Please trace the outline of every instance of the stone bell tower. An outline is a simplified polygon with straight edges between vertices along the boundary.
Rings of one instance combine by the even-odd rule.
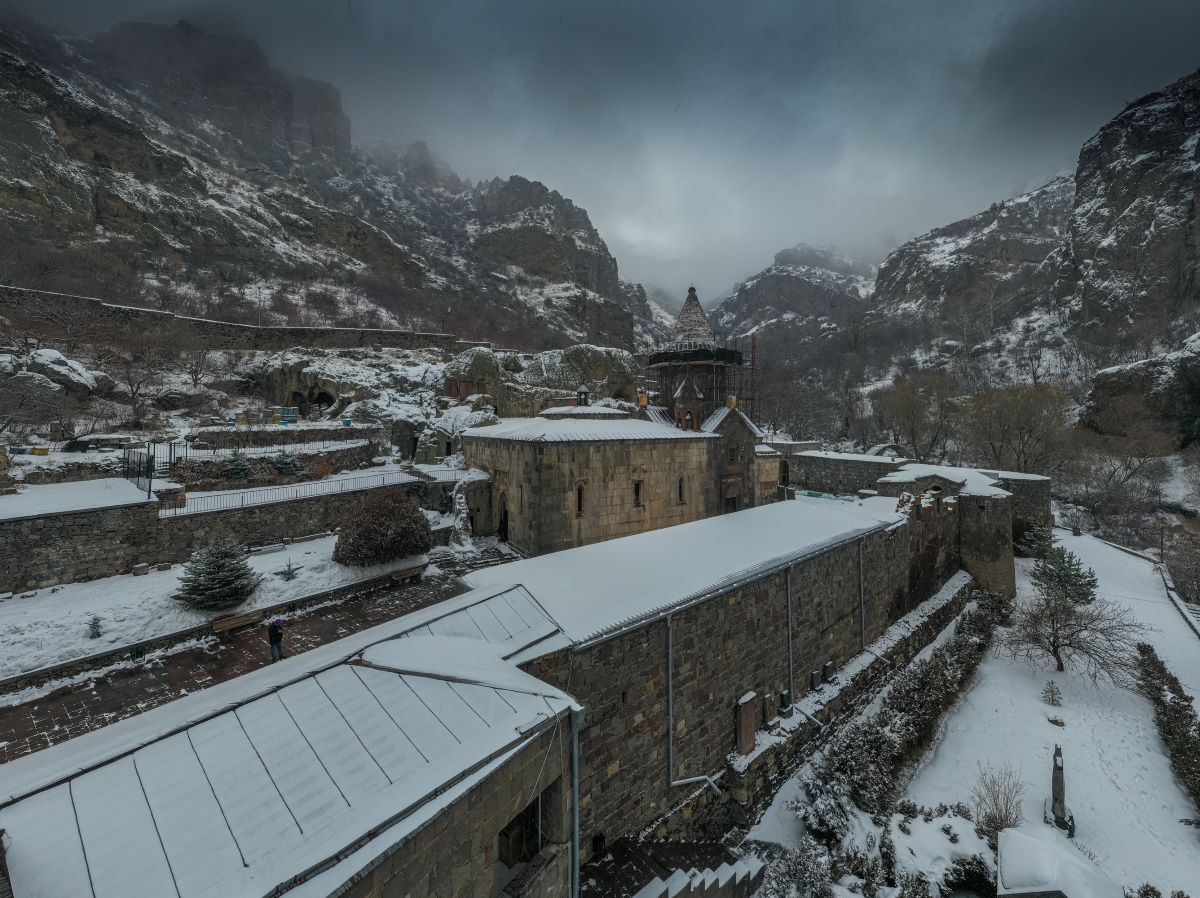
[[[694,287],[690,287],[670,340],[649,355],[648,366],[658,383],[658,402],[668,409],[677,426],[683,429],[697,429],[712,412],[726,404],[727,397],[737,393],[743,358],[741,353],[718,342],[705,316]]]

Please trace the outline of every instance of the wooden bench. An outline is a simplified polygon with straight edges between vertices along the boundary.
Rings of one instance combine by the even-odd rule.
[[[212,624],[212,633],[220,633],[244,626],[261,622],[264,613],[260,610],[255,610],[240,614],[214,620]]]

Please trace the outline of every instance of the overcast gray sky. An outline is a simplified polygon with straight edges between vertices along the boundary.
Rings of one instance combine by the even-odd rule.
[[[32,10],[89,34],[119,20],[189,21],[254,37],[283,68],[338,85],[358,141],[424,139],[462,175],[474,179],[518,173],[547,183],[586,208],[618,260],[622,277],[679,291],[694,281],[708,305],[735,282],[766,266],[779,248],[796,243],[832,244],[875,261],[908,237],[967,215],[1073,168],[1080,144],[1126,103],[1200,67],[1200,2],[1193,0],[745,0],[738,2],[480,0],[27,0]]]

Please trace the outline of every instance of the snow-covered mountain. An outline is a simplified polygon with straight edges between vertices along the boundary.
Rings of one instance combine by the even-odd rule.
[[[471,186],[420,142],[404,149],[356,146],[335,87],[278,71],[253,42],[190,27],[123,23],[89,41],[57,34],[28,19],[0,12],[0,282],[88,294],[251,322],[386,324],[444,330],[537,348],[584,340],[633,348],[660,335],[640,288],[620,283],[616,262],[585,211],[543,184],[516,176]]]
[[[851,339],[867,308],[876,273],[874,265],[856,260],[837,250],[800,244],[777,253],[771,266],[739,284],[711,310],[710,319],[716,332],[726,338],[756,337],[761,361],[767,366],[795,361],[811,367],[814,357],[844,345],[844,340]]]
[[[889,376],[900,365],[953,369],[979,384],[1061,377],[1074,384],[1081,399],[1096,378],[1095,407],[1153,372],[1154,383],[1183,383],[1200,322],[1200,78],[1200,71],[1129,105],[1083,145],[1074,174],[1057,177],[1033,191],[992,205],[982,212],[911,239],[886,257],[874,278],[803,247],[780,254],[775,265],[743,283],[713,311],[714,323],[728,334],[756,333],[764,368],[784,359],[791,369],[835,374],[857,368],[868,380]],[[1180,395],[1175,385],[1155,395]]]

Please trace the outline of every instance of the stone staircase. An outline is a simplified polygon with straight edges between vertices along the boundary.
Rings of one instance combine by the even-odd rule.
[[[611,847],[604,855],[589,862],[582,871],[582,898],[675,898],[679,896],[703,896],[707,898],[749,898],[757,889],[763,879],[764,863],[754,856],[740,857],[723,844],[706,842],[637,842],[622,840]]]

